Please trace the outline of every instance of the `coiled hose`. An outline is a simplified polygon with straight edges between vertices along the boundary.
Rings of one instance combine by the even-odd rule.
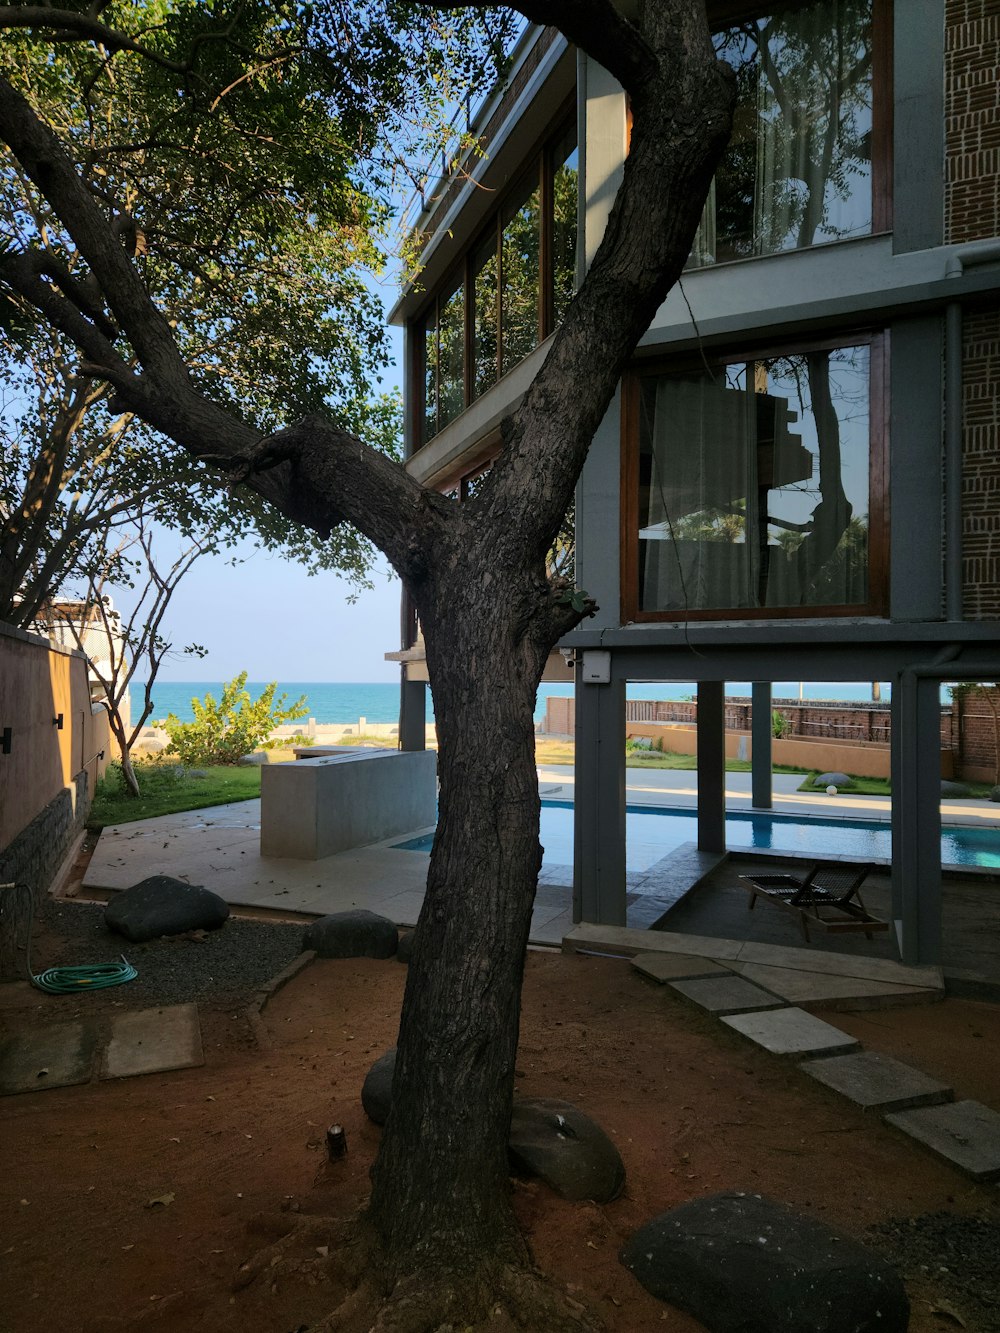
[[[88,990],[95,990],[120,985],[135,979],[138,974],[133,965],[121,954],[119,962],[88,965],[53,967],[36,974],[31,973],[30,954],[34,907],[34,899],[30,886],[22,883],[0,884],[0,890],[21,890],[26,894],[28,905],[28,920],[25,965],[29,982],[38,989],[51,994],[68,994]]]

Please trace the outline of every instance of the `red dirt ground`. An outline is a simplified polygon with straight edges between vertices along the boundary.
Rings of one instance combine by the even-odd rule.
[[[258,1244],[247,1236],[247,1223],[262,1211],[345,1216],[362,1202],[380,1133],[360,1109],[359,1089],[370,1064],[393,1042],[406,969],[394,961],[355,960],[315,962],[281,991],[263,1013],[269,1044],[259,1046],[246,1016],[201,1010],[206,1062],[203,1068],[6,1098],[0,1105],[6,1171],[0,1184],[0,1331],[110,1333],[138,1327],[160,1333],[289,1333],[330,1311],[330,1290],[284,1279],[233,1292],[233,1273]],[[701,1325],[646,1295],[616,1259],[623,1240],[654,1214],[698,1195],[733,1188],[765,1192],[860,1237],[872,1222],[940,1210],[997,1216],[996,1186],[976,1186],[898,1134],[822,1089],[793,1067],[756,1050],[617,960],[532,953],[528,960],[518,1078],[521,1093],[568,1098],[593,1116],[617,1142],[629,1172],[625,1196],[609,1206],[564,1203],[539,1182],[513,1184],[516,1207],[539,1264],[620,1333],[657,1328],[692,1333]],[[889,1051],[953,1082],[958,1094],[998,1104],[997,1008],[950,999],[936,1006],[829,1017],[875,1049]],[[915,1333],[959,1327],[956,1304],[926,1276],[908,1282]],[[340,1164],[325,1163],[324,1131],[333,1121],[345,1125],[350,1152]],[[966,1314],[965,1328],[984,1328]]]

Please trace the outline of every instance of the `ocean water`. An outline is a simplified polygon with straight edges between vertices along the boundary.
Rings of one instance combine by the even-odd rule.
[[[399,686],[394,683],[279,682],[278,694],[285,693],[291,703],[304,694],[308,711],[304,719],[313,716],[318,724],[355,723],[362,717],[371,723],[397,723],[399,707]],[[203,698],[209,692],[219,699],[223,682],[156,682],[153,690],[153,719],[161,719],[172,712],[182,721],[192,721],[191,697]],[[872,698],[869,684],[806,682],[802,687],[804,699],[825,700],[866,701]],[[627,685],[628,697],[634,699],[682,699],[692,697],[696,688],[692,683],[636,683]],[[544,716],[546,697],[572,697],[573,685],[543,684],[539,689],[535,714],[536,722]],[[774,685],[774,697],[799,698],[799,682],[781,682]],[[734,696],[748,696],[751,692],[750,682],[727,682],[727,694]],[[247,688],[256,699],[268,682],[248,682]],[[142,683],[133,685],[133,701],[141,694]],[[883,699],[889,698],[889,686],[882,686]],[[428,721],[434,718],[430,706]]]

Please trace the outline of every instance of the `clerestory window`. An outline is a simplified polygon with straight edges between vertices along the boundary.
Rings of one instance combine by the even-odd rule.
[[[420,363],[417,381],[424,384],[419,443],[426,443],[534,349],[559,324],[576,289],[577,203],[578,157],[575,122],[562,128],[513,186],[475,242],[432,298],[416,327],[415,351]]]
[[[888,228],[888,76],[884,73],[890,0],[786,0],[746,15],[746,6],[726,5],[716,11],[715,47],[719,56],[733,67],[738,83],[733,135],[712,185],[691,257],[692,268],[873,234]]]

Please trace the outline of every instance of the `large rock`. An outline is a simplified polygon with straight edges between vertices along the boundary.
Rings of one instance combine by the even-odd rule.
[[[141,942],[165,935],[174,935],[197,929],[212,930],[221,927],[229,916],[228,903],[211,891],[168,876],[159,875],[150,877],[115,896],[106,907],[104,919],[107,926],[133,942]]]
[[[941,780],[941,796],[944,798],[967,798],[972,796],[971,789],[964,783],[947,780]]]
[[[363,1108],[370,1119],[379,1125],[384,1125],[388,1117],[392,1096],[392,1086],[396,1062],[396,1048],[394,1047],[381,1056],[371,1067],[365,1079],[362,1089],[361,1097]]]
[[[892,1267],[847,1236],[837,1234],[818,1221],[755,1194],[724,1193],[700,1199],[658,1216],[638,1231],[621,1251],[621,1260],[651,1294],[693,1315],[714,1333],[877,1333],[906,1333],[910,1309],[902,1282]]]
[[[574,1201],[590,1199],[600,1203],[610,1202],[621,1193],[625,1182],[625,1169],[617,1149],[601,1128],[573,1105],[556,1099],[524,1098],[514,1102],[509,1141],[509,1158],[515,1169],[541,1178],[562,1197]]]
[[[403,932],[399,937],[396,957],[399,962],[409,964],[412,956],[412,951],[416,933],[414,929]]]
[[[305,931],[303,949],[315,951],[320,958],[350,958],[357,957],[390,958],[396,953],[398,939],[396,926],[386,918],[366,910],[359,909],[331,914],[314,921]]]
[[[839,788],[852,787],[854,784],[850,776],[838,771],[833,771],[821,774],[814,778],[813,783],[814,787],[825,789],[827,787],[832,785]]]

